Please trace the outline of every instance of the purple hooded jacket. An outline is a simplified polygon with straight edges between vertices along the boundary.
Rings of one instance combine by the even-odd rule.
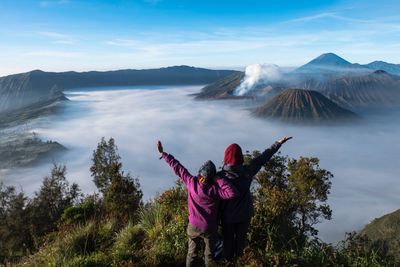
[[[188,199],[189,221],[190,224],[206,232],[215,232],[217,229],[217,221],[219,205],[221,199],[231,199],[239,196],[239,194],[235,187],[226,180],[217,178],[214,183],[203,183],[199,182],[197,177],[190,174],[186,168],[180,164],[181,163],[171,155],[163,152],[162,157],[174,171],[176,175],[180,177],[183,182],[186,186],[188,193]]]

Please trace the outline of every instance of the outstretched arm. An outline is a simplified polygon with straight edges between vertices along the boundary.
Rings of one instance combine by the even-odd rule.
[[[282,144],[293,138],[291,137],[283,137],[272,145],[271,147],[267,149],[260,155],[252,160],[249,165],[246,173],[248,177],[252,177],[257,174],[263,165],[266,164],[269,159],[278,151]]]
[[[157,149],[161,156],[160,158],[164,159],[167,163],[173,170],[177,176],[179,176],[186,186],[189,180],[194,178],[194,176],[190,174],[188,170],[177,160],[171,155],[163,151],[162,143],[159,140],[157,143]]]

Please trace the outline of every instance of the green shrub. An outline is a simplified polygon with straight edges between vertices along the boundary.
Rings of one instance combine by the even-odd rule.
[[[51,242],[43,248],[37,253],[30,257],[26,260],[24,266],[64,266],[65,264],[73,259],[82,259],[94,253],[101,252],[106,252],[114,242],[115,234],[115,224],[111,219],[102,223],[95,222],[93,221],[86,224],[63,230],[53,237],[54,241]]]
[[[116,264],[125,261],[130,261],[135,262],[140,261],[143,257],[143,248],[142,250],[143,242],[145,237],[145,233],[141,225],[134,225],[130,222],[126,227],[121,230],[116,236],[115,241],[113,245],[111,254],[112,254],[114,264]]]
[[[110,266],[110,259],[103,253],[101,252],[97,252],[99,253],[94,253],[87,256],[78,256],[69,261],[64,265],[67,267],[106,267]]]
[[[146,239],[145,246],[147,247],[146,260],[149,265],[175,266],[184,263],[187,250],[187,242],[186,229],[188,222],[187,199],[187,193],[180,183],[178,185],[166,191],[158,197],[151,203],[141,212],[141,218],[140,222],[146,234]]]
[[[68,225],[70,224],[74,224],[86,222],[91,219],[97,214],[95,213],[100,213],[102,208],[101,203],[98,197],[99,196],[94,195],[88,197],[82,202],[79,204],[69,208],[65,209],[61,217],[61,219],[63,223]]]

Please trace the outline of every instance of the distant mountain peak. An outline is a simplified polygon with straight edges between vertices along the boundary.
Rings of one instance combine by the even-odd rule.
[[[340,66],[349,66],[353,64],[351,63],[339,56],[333,53],[325,53],[312,60],[308,63],[307,64],[323,65]]]
[[[28,73],[35,74],[39,73],[43,73],[45,72],[39,69],[36,69],[31,71]]]
[[[339,56],[333,53],[325,53],[320,55],[304,65],[298,68],[295,72],[300,73],[333,73],[353,71],[364,70],[365,68],[357,64],[353,64]]]

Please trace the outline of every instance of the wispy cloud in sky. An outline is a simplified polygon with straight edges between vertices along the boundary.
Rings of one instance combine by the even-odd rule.
[[[39,35],[46,37],[47,37],[53,41],[53,43],[58,44],[68,44],[72,45],[77,43],[77,39],[73,38],[72,36],[56,32],[48,32],[44,31],[46,32],[39,32]]]
[[[28,52],[23,54],[23,56],[34,57],[42,57],[61,58],[76,58],[80,56],[80,54],[76,52],[59,51],[55,51],[46,50],[42,51],[34,51]]]
[[[400,10],[400,4],[392,0],[384,0],[379,3],[371,1],[355,1],[351,3],[334,0],[322,3],[317,1],[299,1],[294,5],[285,0],[280,5],[249,0],[249,3],[236,2],[229,4],[224,1],[216,3],[205,1],[200,5],[191,2],[169,1],[129,1],[116,0],[110,1],[70,1],[60,0],[36,2],[36,8],[27,0],[21,0],[26,4],[16,7],[11,0],[5,0],[8,13],[0,14],[0,23],[11,27],[4,28],[0,37],[0,57],[10,70],[20,69],[25,72],[31,67],[49,70],[82,70],[116,68],[142,68],[184,64],[205,67],[216,67],[223,66],[242,67],[254,63],[273,63],[282,66],[299,66],[322,53],[334,52],[352,62],[365,63],[375,60],[382,60],[400,64],[400,56],[397,45],[400,41],[400,19],[397,15]],[[43,55],[48,59],[44,61],[33,61],[32,56],[22,60],[21,55]],[[78,61],[60,61],[59,57],[72,58],[80,55]],[[45,8],[37,8],[37,3]]]

